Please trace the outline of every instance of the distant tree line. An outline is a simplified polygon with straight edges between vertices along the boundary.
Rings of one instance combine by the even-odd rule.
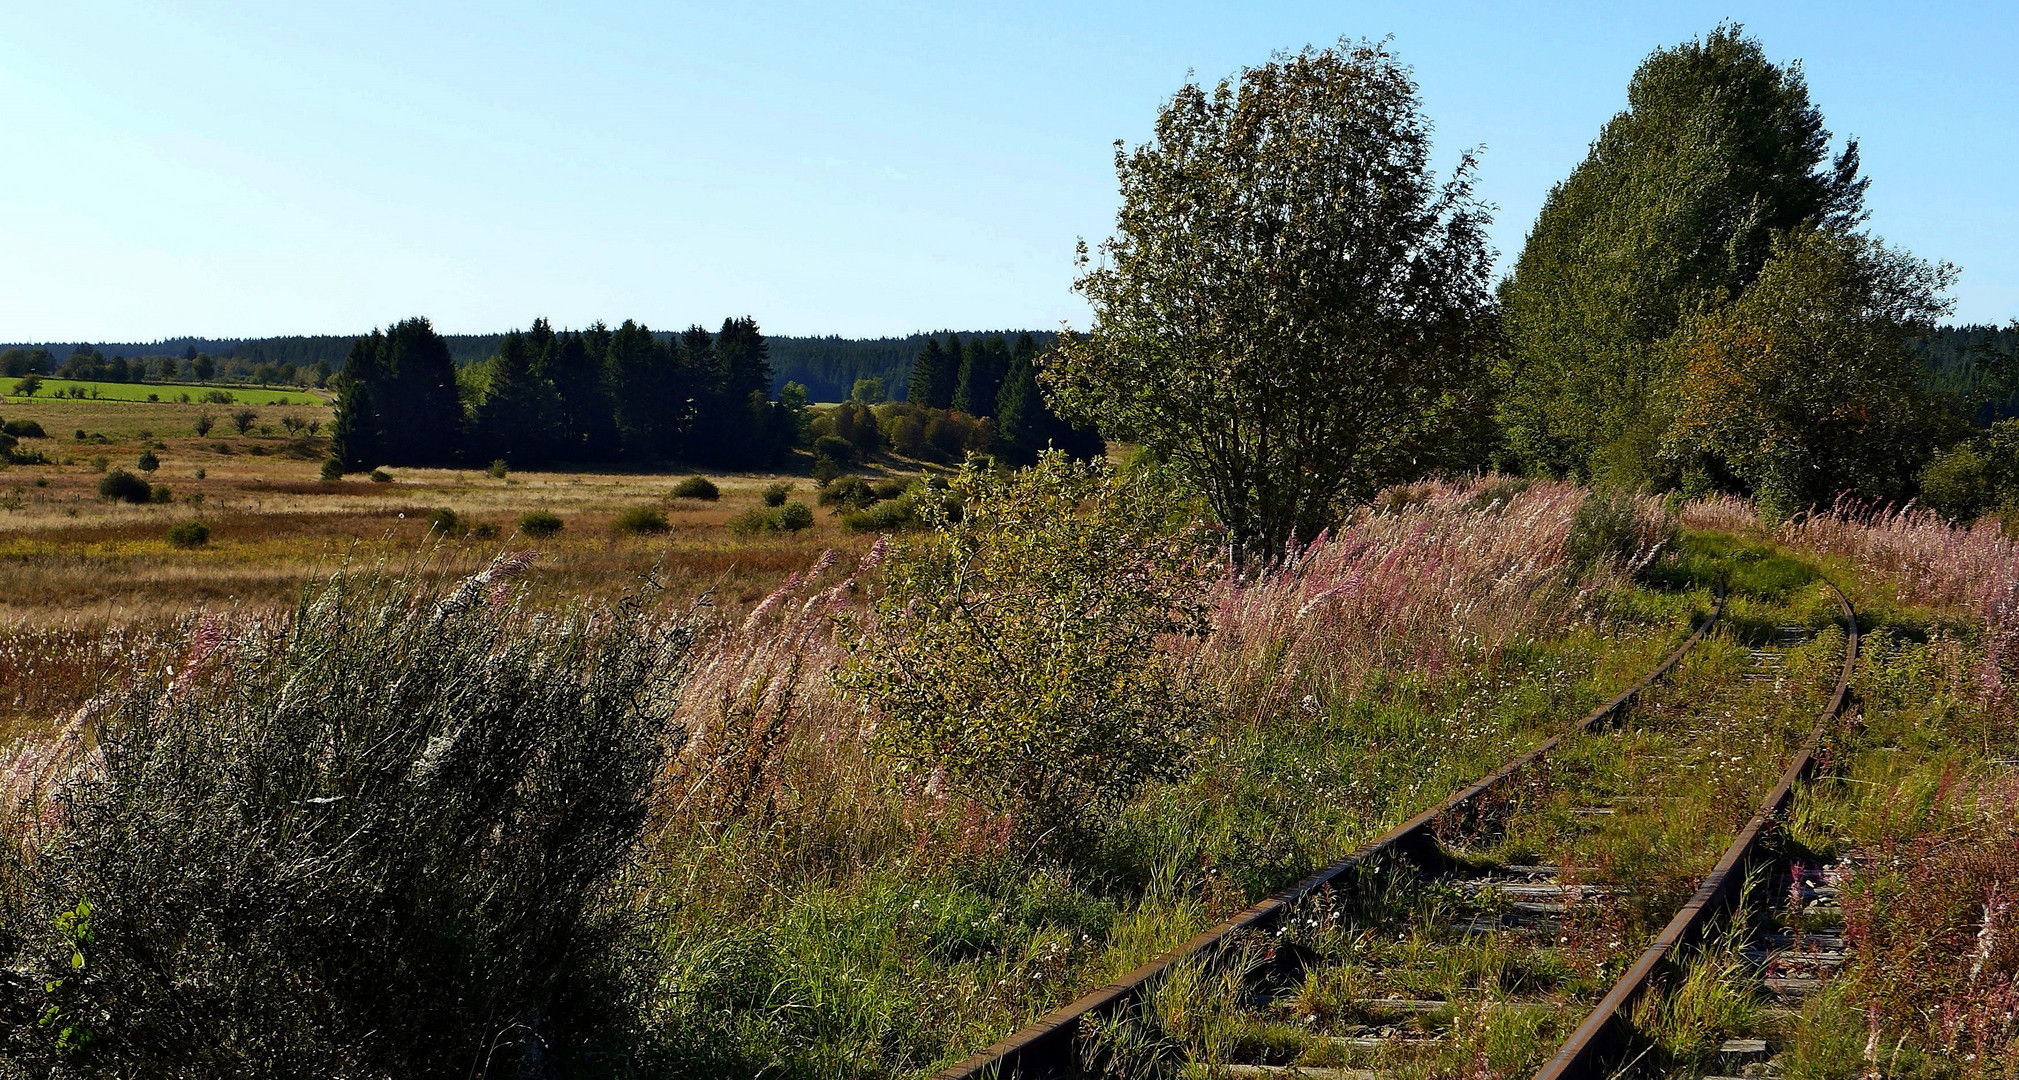
[[[318,385],[343,367],[356,339],[355,335],[301,335],[258,339],[173,338],[151,343],[43,343],[0,346],[0,351],[13,365],[4,372],[16,378],[29,374],[56,375],[62,358],[81,353],[122,357],[131,365],[144,362],[150,372],[160,372],[164,361],[176,362],[176,378],[186,380]],[[894,337],[854,339],[838,337],[769,337],[775,396],[790,381],[806,386],[810,401],[834,402],[848,399],[857,380],[882,379],[890,396],[902,398],[910,366],[926,340],[952,331]],[[505,334],[441,334],[457,369],[480,364],[499,354]],[[1057,334],[1029,330],[1040,350],[1049,348]],[[190,364],[201,356],[211,374],[195,376]],[[991,331],[963,331],[955,335],[968,340],[990,335]],[[663,341],[675,335],[662,329],[654,334]]]
[[[1046,400],[1036,378],[1042,352],[1035,336],[1021,333],[1012,347],[1001,334],[980,336],[963,343],[958,335],[948,333],[944,342],[929,337],[908,374],[905,400],[918,405],[992,420],[987,450],[1016,464],[1029,464],[1047,447],[1056,447],[1075,457],[1098,457],[1105,443],[1092,423],[1076,426],[1061,419]]]
[[[805,427],[803,390],[791,384],[773,401],[767,342],[752,318],[731,318],[712,334],[699,326],[667,336],[629,320],[613,330],[600,323],[582,331],[555,331],[544,319],[502,336],[496,356],[459,373],[446,342],[424,318],[412,318],[355,340],[342,371],[331,381],[340,394],[331,454],[347,472],[384,464],[433,465],[500,460],[531,467],[552,461],[654,463],[678,459],[724,468],[758,468],[778,463],[799,443]]]
[[[172,355],[127,356],[116,353],[108,358],[102,350],[78,345],[60,364],[46,347],[16,347],[0,351],[0,373],[17,379],[31,374],[67,379],[110,382],[255,382],[261,385],[325,385],[333,369],[324,361],[307,370],[290,363],[227,364],[191,348],[183,358]]]

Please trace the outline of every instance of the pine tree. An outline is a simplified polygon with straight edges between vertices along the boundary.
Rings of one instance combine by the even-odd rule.
[[[474,411],[472,421],[473,457],[480,461],[503,459],[518,467],[546,464],[553,452],[559,409],[552,385],[534,370],[532,349],[527,336],[515,330],[506,335],[492,369],[486,394]]]
[[[384,462],[382,423],[373,389],[386,381],[382,367],[384,340],[383,333],[375,329],[369,337],[361,337],[354,342],[342,372],[335,379],[338,402],[332,425],[331,453],[347,471],[358,471]]]
[[[929,406],[933,390],[942,377],[941,373],[946,365],[946,356],[937,338],[929,337],[912,366],[907,380],[906,400],[917,404]]]
[[[991,416],[995,413],[997,399],[1011,360],[1010,351],[1001,335],[991,335],[971,343],[966,350],[950,407],[973,416]]]

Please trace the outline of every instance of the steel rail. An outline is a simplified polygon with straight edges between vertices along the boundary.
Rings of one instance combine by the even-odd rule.
[[[1859,655],[1860,636],[1855,612],[1841,590],[1826,580],[1842,611],[1847,631],[1844,661],[1833,694],[1796,758],[1690,899],[1537,1074],[1534,1080],[1596,1080],[1605,1076],[1608,1056],[1621,1042],[1623,1019],[1635,1003],[1655,985],[1658,975],[1673,965],[1683,949],[1702,941],[1713,917],[1737,904],[1748,866],[1756,860],[1759,848],[1785,814],[1799,785],[1814,775],[1823,743],[1849,703],[1850,685]]]
[[[1075,1041],[1084,1020],[1111,1016],[1135,1004],[1179,963],[1197,957],[1211,957],[1244,934],[1271,931],[1297,902],[1334,884],[1366,864],[1394,855],[1428,866],[1441,860],[1434,829],[1438,822],[1496,790],[1557,747],[1569,735],[1586,732],[1627,705],[1665,675],[1706,636],[1720,618],[1727,599],[1722,586],[1707,617],[1684,642],[1643,678],[1566,729],[1505,763],[1480,780],[1394,828],[1350,854],[1115,980],[1048,1014],[1010,1036],[937,1074],[935,1080],[976,1080],[1013,1077],[1034,1078],[1069,1073],[1076,1067]]]

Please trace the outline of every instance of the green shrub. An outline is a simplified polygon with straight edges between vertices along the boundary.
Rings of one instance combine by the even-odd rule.
[[[144,480],[122,469],[113,469],[102,477],[98,485],[98,496],[109,500],[140,504],[150,502],[152,495],[150,485]]]
[[[325,458],[320,468],[320,479],[325,482],[336,482],[341,480],[344,474],[344,470],[341,461],[334,457]]]
[[[1574,574],[1581,576],[1603,566],[1620,564],[1632,559],[1657,543],[1672,548],[1676,529],[1673,519],[1663,518],[1664,535],[1651,535],[1641,521],[1637,499],[1628,493],[1590,492],[1574,515],[1565,539],[1564,555],[1567,568]]]
[[[732,518],[727,525],[737,535],[751,535],[767,533],[793,533],[812,526],[815,520],[812,508],[801,502],[792,499],[777,506],[754,507]]]
[[[699,475],[694,475],[681,480],[673,489],[671,495],[675,498],[714,501],[718,499],[720,494],[718,487],[706,477]]]
[[[882,533],[897,532],[924,527],[925,522],[919,513],[919,498],[914,494],[909,494],[859,510],[843,513],[840,517],[841,524],[847,531],[859,533],[872,532]]]
[[[160,458],[150,449],[142,451],[137,460],[137,467],[143,471],[151,473],[157,470],[160,465]]]
[[[168,485],[152,485],[150,489],[150,501],[156,504],[167,504],[173,502],[173,491]]]
[[[246,408],[235,411],[230,417],[238,433],[242,436],[246,435],[258,418],[258,414],[254,409]]]
[[[659,534],[667,532],[670,527],[664,513],[654,507],[636,507],[620,513],[613,522],[613,527],[616,531],[633,534]]]
[[[791,482],[779,481],[767,486],[762,493],[762,501],[766,507],[778,507],[784,505],[793,488]]]
[[[468,530],[468,525],[454,510],[447,508],[436,508],[429,513],[426,519],[428,533],[445,537],[455,537],[463,535]]]
[[[1963,443],[1938,456],[1926,466],[1920,477],[1921,499],[1925,505],[1953,521],[1971,521],[1992,507],[1993,497],[1986,462],[1972,445]]]
[[[873,481],[870,485],[870,489],[877,500],[896,498],[913,486],[913,481],[908,479],[896,477],[887,477]]]
[[[233,637],[219,622],[201,622],[177,664],[143,666],[90,721],[93,767],[74,771],[31,862],[8,864],[10,895],[0,909],[10,1075],[502,1077],[585,1074],[610,1051],[634,998],[625,967],[642,915],[617,885],[639,838],[689,634],[653,632],[626,610],[542,616],[485,600],[518,564],[501,562],[452,591],[343,575],[313,588],[283,626]]]
[[[40,423],[31,419],[26,421],[9,421],[4,424],[4,430],[6,434],[20,438],[48,438]]]
[[[564,522],[559,516],[547,511],[534,511],[521,516],[518,522],[518,530],[529,538],[539,539],[552,536],[563,530]]]
[[[394,479],[392,475],[381,468],[374,468],[369,474],[370,481],[374,483],[391,483]]]
[[[966,511],[955,521],[938,497],[920,497],[920,511],[930,529],[893,542],[871,616],[848,619],[843,630],[852,657],[835,678],[842,691],[875,712],[874,752],[904,777],[934,780],[1010,821],[1019,841],[1067,854],[1104,827],[1107,817],[1147,783],[1178,773],[1200,708],[1160,640],[1202,624],[1201,586],[1212,565],[1210,551],[1193,534],[1169,535],[1170,497],[1157,486],[1047,452],[1033,468],[1001,476],[966,466],[951,483]]]
[[[856,455],[856,447],[847,440],[833,435],[825,435],[817,438],[814,444],[814,451],[816,455],[828,458],[838,463],[852,461]]]
[[[215,420],[207,411],[199,413],[193,424],[193,430],[198,437],[206,437],[215,425]]]
[[[811,471],[811,475],[817,486],[824,488],[843,475],[842,467],[832,459],[823,455],[817,457]]]
[[[786,532],[796,532],[812,526],[815,520],[812,508],[796,500],[791,500],[783,503],[774,509],[779,530]]]
[[[508,462],[504,459],[500,458],[492,461],[485,471],[491,478],[503,479],[508,475],[509,469]]]
[[[170,527],[167,532],[167,540],[176,547],[187,548],[201,547],[208,543],[210,536],[210,529],[203,522],[192,520],[178,523]]]
[[[870,484],[861,478],[849,477],[830,484],[821,490],[817,500],[821,506],[837,507],[844,511],[859,510],[872,505],[879,500]]]

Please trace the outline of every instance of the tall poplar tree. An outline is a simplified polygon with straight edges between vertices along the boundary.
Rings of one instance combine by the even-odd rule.
[[[1865,181],[1858,177],[1858,145],[1852,141],[1832,160],[1821,114],[1811,102],[1799,62],[1778,66],[1737,25],[1725,25],[1704,38],[1653,53],[1639,67],[1628,89],[1628,107],[1608,121],[1577,170],[1552,190],[1500,296],[1508,348],[1501,416],[1512,449],[1533,469],[1634,485],[1666,485],[1656,447],[1667,422],[1662,401],[1673,374],[1662,344],[1698,306],[1740,296],[1758,277],[1780,235],[1803,224],[1842,229],[1862,221]]]

